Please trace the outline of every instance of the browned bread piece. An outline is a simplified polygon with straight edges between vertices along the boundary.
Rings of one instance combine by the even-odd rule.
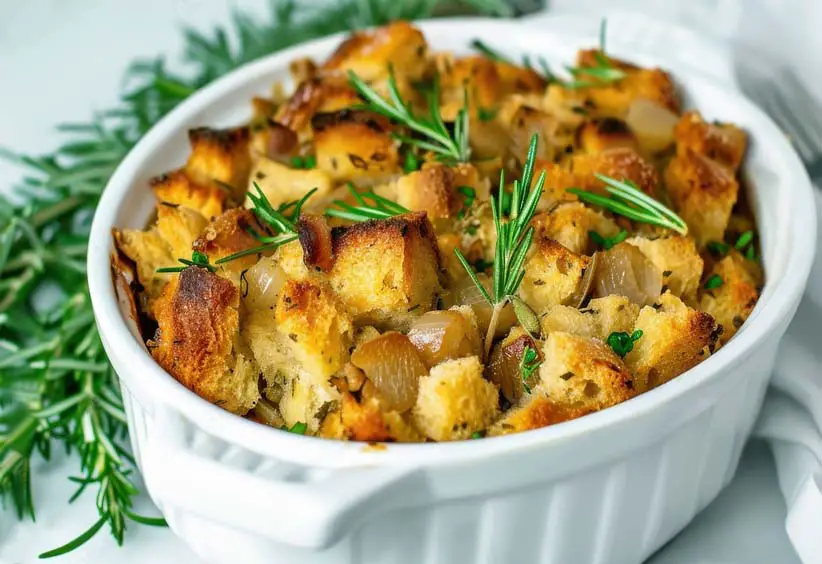
[[[440,257],[433,229],[424,212],[416,212],[398,216],[382,221],[371,221],[332,230],[334,265],[327,277],[331,287],[357,322],[395,328],[407,327],[411,319],[432,308],[441,290],[439,279],[440,271]]]
[[[595,154],[611,149],[623,148],[638,151],[639,147],[637,140],[626,123],[622,119],[610,117],[602,117],[588,120],[581,125],[577,131],[577,144],[584,153]]]
[[[660,297],[659,304],[642,307],[635,324],[635,330],[642,330],[642,337],[633,344],[633,350],[626,355],[626,362],[634,373],[637,390],[643,392],[662,384],[681,374],[702,361],[710,355],[716,342],[720,330],[716,322],[709,314],[692,309],[668,291]]]
[[[274,119],[297,134],[300,141],[305,141],[311,138],[312,132],[311,122],[316,113],[335,112],[359,103],[359,98],[348,82],[347,77],[340,76],[336,77],[310,78],[300,83],[290,98],[276,110]]]
[[[583,408],[573,407],[555,402],[548,398],[538,394],[533,394],[524,396],[522,404],[507,411],[502,418],[495,422],[488,431],[488,436],[499,436],[542,428],[580,417],[590,412]]]
[[[421,170],[403,176],[397,181],[396,192],[396,202],[410,211],[425,211],[430,220],[453,218],[470,213],[465,205],[467,197],[464,192],[473,193],[471,200],[480,199],[487,201],[490,189],[488,180],[482,178],[476,168],[470,164],[462,163],[452,166],[437,163],[424,166]]]
[[[212,129],[203,127],[189,130],[189,140],[192,150],[184,169],[187,176],[195,183],[207,186],[223,186],[238,201],[243,199],[251,167],[251,161],[249,141],[249,131],[247,127],[224,129]]]
[[[205,228],[193,244],[193,249],[207,255],[213,265],[218,260],[233,254],[260,246],[260,242],[251,235],[248,230],[252,229],[258,233],[264,233],[251,210],[240,208],[233,208],[213,219]],[[225,273],[238,285],[241,273],[256,264],[259,258],[257,254],[253,254],[226,262],[218,266],[220,272]]]
[[[554,331],[547,335],[543,348],[543,361],[539,369],[539,384],[534,392],[545,394],[552,402],[583,410],[596,411],[619,403],[637,395],[633,376],[621,358],[614,353],[611,348],[600,340],[558,331]]]
[[[699,309],[709,313],[724,328],[719,338],[719,345],[724,344],[735,334],[752,312],[759,297],[762,280],[758,267],[733,249],[730,254],[712,266],[706,273],[705,277],[706,281],[716,276],[722,281],[720,286],[710,289],[703,287],[699,301]]]
[[[572,157],[571,166],[578,187],[599,193],[605,193],[604,183],[593,175],[598,174],[608,176],[618,181],[630,180],[640,189],[647,194],[654,196],[658,193],[659,176],[655,167],[641,156],[636,150],[628,147],[607,148],[595,154],[577,154]]]
[[[476,356],[472,356],[443,362],[431,369],[430,375],[420,380],[418,398],[412,412],[415,425],[428,437],[437,441],[468,439],[473,433],[482,431],[489,427],[498,416],[499,412],[497,387],[483,378],[483,366]]]
[[[555,331],[559,331],[606,341],[609,335],[614,332],[631,332],[639,312],[639,307],[624,296],[612,295],[602,298],[592,299],[584,309],[577,309],[573,307],[561,305],[552,306],[541,316],[541,325],[544,336]]]
[[[739,167],[744,157],[747,146],[747,136],[743,130],[732,124],[709,123],[704,120],[698,111],[689,111],[682,116],[675,129],[675,139],[678,153],[689,150],[715,161],[736,171]]]
[[[533,222],[536,231],[535,235],[549,238],[558,242],[571,251],[578,254],[590,254],[597,250],[589,233],[593,231],[606,238],[616,236],[620,231],[619,226],[611,219],[606,217],[601,213],[578,202],[572,202],[560,205],[550,212],[542,213],[534,217]]]
[[[333,180],[327,172],[316,168],[312,169],[295,169],[279,162],[264,158],[260,158],[256,163],[251,173],[247,188],[249,192],[256,194],[258,186],[274,208],[278,208],[280,205],[300,199],[313,189],[317,190],[309,201],[309,205],[328,196],[334,188]],[[250,201],[246,200],[246,205],[250,207]]]
[[[254,362],[242,351],[243,347],[239,336],[239,290],[230,282],[200,267],[188,267],[165,287],[155,309],[158,325],[157,333],[150,347],[153,358],[182,384],[205,399],[233,413],[244,414],[254,406],[259,398],[258,381],[258,370]]]
[[[222,213],[225,207],[228,194],[226,190],[212,184],[199,185],[190,180],[184,170],[177,170],[154,178],[150,180],[150,185],[159,203],[166,203],[184,206],[195,210],[208,220]]]
[[[726,167],[685,147],[672,159],[665,172],[665,181],[670,198],[676,211],[688,225],[690,233],[701,249],[711,240],[722,241],[733,207],[737,200],[739,187],[732,171]]]
[[[654,265],[662,273],[663,293],[666,288],[689,304],[694,302],[699,287],[703,269],[703,261],[692,238],[676,235],[652,239],[641,237],[632,237],[626,241],[638,248]]]
[[[524,265],[525,273],[520,286],[520,297],[537,312],[541,312],[553,305],[561,304],[565,305],[580,301],[581,280],[591,258],[573,252],[554,240],[543,236],[536,236],[532,243],[530,254]]]

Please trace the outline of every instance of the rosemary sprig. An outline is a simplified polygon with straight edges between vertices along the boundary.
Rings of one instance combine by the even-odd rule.
[[[466,95],[466,104],[458,112],[453,125],[453,135],[446,126],[439,111],[439,80],[435,75],[431,88],[427,92],[430,117],[426,119],[415,115],[409,103],[403,100],[397,86],[393,71],[390,70],[388,84],[389,96],[387,100],[353,72],[349,70],[349,83],[366,102],[366,108],[389,118],[407,127],[425,138],[412,137],[395,134],[395,138],[408,145],[432,152],[442,159],[454,162],[467,162],[470,157],[469,134],[469,120]]]
[[[216,272],[216,268],[209,262],[209,257],[205,254],[197,251],[193,251],[191,260],[180,258],[177,260],[184,266],[170,267],[164,267],[156,270],[157,273],[177,273],[181,272],[190,266],[195,266],[204,268],[211,272]]]
[[[504,171],[501,175],[500,187],[497,199],[491,199],[492,214],[497,237],[493,267],[492,290],[490,294],[481,283],[473,269],[459,249],[455,249],[456,255],[488,304],[493,307],[492,315],[485,341],[485,351],[486,357],[490,350],[499,316],[504,306],[514,299],[524,275],[524,262],[534,234],[534,228],[528,225],[533,217],[542,192],[545,179],[545,171],[541,172],[536,181],[532,183],[538,142],[538,137],[535,133],[531,139],[521,178],[514,181],[511,195],[510,212],[505,217],[502,212],[505,192]],[[520,319],[523,325],[532,326],[531,320]]]
[[[137,62],[129,68],[124,81],[127,90],[117,108],[101,113],[93,123],[69,124],[57,128],[70,138],[55,153],[41,157],[23,156],[0,150],[0,157],[12,158],[28,170],[22,185],[7,192],[16,195],[14,203],[0,196],[0,433],[0,495],[21,518],[35,515],[30,473],[30,456],[36,452],[48,459],[54,443],[78,455],[83,476],[75,479],[81,490],[96,490],[98,519],[76,539],[42,556],[52,556],[73,550],[107,527],[119,544],[123,542],[128,523],[162,524],[162,520],[141,517],[131,510],[137,491],[130,472],[133,466],[126,449],[127,432],[117,378],[109,366],[96,330],[85,279],[85,259],[90,221],[100,193],[121,160],[148,129],[196,90],[244,63],[292,45],[329,34],[383,24],[393,19],[429,18],[441,3],[435,0],[369,0],[346,0],[317,7],[292,0],[272,0],[270,19],[235,12],[228,29],[218,29],[208,35],[188,29],[185,34],[185,72],[169,73],[162,59]],[[511,10],[500,0],[466,0],[464,4],[486,14],[509,15]],[[57,288],[56,297],[45,299],[42,288]]]
[[[384,219],[409,212],[409,210],[398,204],[371,191],[358,192],[352,183],[348,183],[347,188],[359,205],[353,206],[340,200],[333,200],[335,207],[328,208],[325,212],[326,215],[356,222],[361,222],[373,219]]]
[[[593,175],[606,185],[606,190],[611,196],[605,196],[577,188],[568,188],[567,191],[574,194],[582,201],[596,205],[632,220],[648,224],[655,225],[670,229],[684,235],[688,234],[688,227],[684,220],[671,210],[658,201],[644,193],[630,180],[619,181],[613,178],[598,173]]]

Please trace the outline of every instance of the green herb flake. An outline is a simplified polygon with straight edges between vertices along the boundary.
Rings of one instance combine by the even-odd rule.
[[[520,361],[519,366],[523,388],[527,393],[531,394],[531,389],[528,384],[533,374],[539,367],[542,362],[536,350],[527,345]]]
[[[635,330],[631,335],[626,332],[612,332],[608,337],[606,341],[612,350],[619,356],[624,358],[627,354],[633,350],[634,344],[637,341],[643,336],[643,330]]]
[[[409,149],[405,154],[403,162],[403,169],[406,174],[409,174],[416,171],[420,169],[421,164],[414,151]]]
[[[612,237],[604,237],[594,231],[589,231],[589,236],[594,244],[603,250],[609,250],[627,238],[628,232],[623,229],[616,235]]]
[[[293,426],[287,429],[288,432],[300,435],[305,435],[307,430],[307,425],[302,422],[296,422]]]
[[[714,274],[705,282],[704,287],[705,289],[710,290],[718,288],[722,286],[724,282],[720,275]]]
[[[499,108],[486,108],[480,107],[478,111],[478,116],[481,122],[486,122],[493,121],[496,117],[499,111]]]
[[[707,248],[712,255],[719,258],[726,256],[730,250],[730,245],[724,242],[716,241],[711,241],[707,243]]]
[[[744,251],[749,244],[753,241],[754,235],[754,231],[748,230],[740,235],[736,242],[734,246],[738,251]]]

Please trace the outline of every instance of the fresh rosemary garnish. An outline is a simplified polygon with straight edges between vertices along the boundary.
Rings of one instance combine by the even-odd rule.
[[[158,273],[176,273],[181,272],[189,266],[194,266],[204,268],[211,272],[216,272],[216,268],[210,263],[207,255],[197,251],[193,251],[191,261],[183,258],[178,258],[178,262],[182,263],[183,266],[175,267],[168,267],[160,268],[155,271]]]
[[[528,382],[533,374],[539,367],[542,361],[540,359],[535,349],[527,345],[519,364],[519,367],[521,375],[522,384],[525,391],[530,394],[531,392]]]
[[[515,295],[524,276],[524,262],[534,234],[534,228],[528,225],[533,217],[542,192],[545,179],[545,171],[541,172],[536,182],[532,183],[539,135],[534,134],[531,139],[521,178],[514,181],[511,196],[510,213],[506,215],[502,214],[505,182],[503,172],[501,172],[500,188],[497,199],[491,198],[492,215],[497,236],[494,260],[492,294],[487,291],[466,259],[459,249],[455,249],[456,255],[488,304],[493,307],[491,319],[485,339],[485,356],[490,350],[499,316],[503,308]]]
[[[659,226],[673,230],[683,235],[687,235],[688,227],[684,220],[671,210],[658,201],[644,193],[630,180],[619,181],[613,178],[598,173],[593,175],[603,182],[610,197],[577,188],[568,188],[567,192],[575,194],[581,201],[597,205],[612,212],[638,222]]]
[[[430,0],[369,0],[366,9],[360,0],[345,0],[317,7],[294,0],[273,0],[270,19],[235,12],[230,30],[218,29],[207,35],[188,29],[185,34],[185,57],[188,68],[179,74],[168,72],[161,58],[132,64],[125,77],[128,90],[117,107],[99,115],[93,123],[59,126],[70,139],[52,154],[44,157],[19,156],[0,151],[0,157],[10,157],[29,170],[22,185],[13,189],[15,203],[0,196],[0,404],[0,495],[20,517],[34,518],[35,510],[31,488],[30,457],[36,452],[48,460],[53,445],[79,454],[81,476],[74,480],[80,486],[74,499],[87,489],[96,490],[98,519],[73,541],[43,554],[44,558],[72,551],[106,527],[122,545],[128,523],[163,524],[162,520],[138,516],[132,509],[138,491],[131,474],[135,465],[127,449],[127,430],[117,377],[109,365],[97,332],[85,279],[85,260],[90,221],[101,192],[117,166],[143,134],[193,92],[242,64],[297,43],[338,32],[384,24],[393,19],[429,18],[442,2]],[[486,14],[510,15],[510,8],[501,0],[466,0],[464,4]],[[55,302],[42,299],[40,288],[58,287]]]
[[[717,274],[714,274],[705,282],[704,287],[705,289],[710,290],[716,289],[722,286],[724,282],[721,276]]]
[[[631,334],[624,332],[612,332],[607,338],[606,342],[617,355],[621,357],[624,357],[633,350],[634,344],[637,341],[643,336],[643,330],[636,330]]]
[[[589,236],[596,246],[603,250],[609,250],[619,243],[623,241],[627,238],[628,234],[626,230],[622,229],[618,234],[612,237],[604,237],[594,231],[589,231]]]
[[[469,134],[469,120],[466,94],[466,103],[457,113],[453,126],[453,135],[446,126],[439,111],[439,80],[435,75],[428,97],[430,120],[415,115],[409,103],[403,100],[397,86],[392,70],[388,82],[389,96],[387,100],[353,72],[349,71],[349,83],[365,101],[365,108],[389,118],[407,127],[425,139],[395,134],[396,138],[407,145],[432,152],[442,159],[454,162],[467,162],[470,157]]]
[[[358,192],[352,183],[348,183],[347,188],[359,205],[353,206],[340,200],[334,200],[333,204],[337,206],[326,209],[325,215],[357,222],[361,222],[373,219],[384,219],[410,212],[406,208],[386,198],[379,196],[372,191]]]

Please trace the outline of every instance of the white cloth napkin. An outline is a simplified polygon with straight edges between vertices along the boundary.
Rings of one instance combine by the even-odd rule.
[[[753,435],[769,442],[775,458],[779,482],[787,507],[786,530],[798,556],[804,564],[822,563],[822,224],[817,231],[817,256],[810,278],[809,287],[781,345],[772,383]],[[570,30],[595,37],[602,16],[608,18],[609,44],[628,43],[649,52],[663,53],[673,63],[693,67],[737,88],[736,78],[741,67],[752,62],[744,59],[747,45],[764,46],[750,35],[753,28],[769,29],[765,22],[771,21],[770,31],[779,28],[771,16],[772,2],[763,1],[746,3],[748,10],[734,9],[742,5],[732,0],[720,1],[724,9],[704,9],[705,1],[692,1],[686,6],[672,2],[649,4],[645,13],[618,11],[603,12],[603,2],[595,0],[569,3],[562,0],[556,3],[573,9],[566,13],[534,15],[530,20],[546,31],[561,34]],[[822,70],[810,57],[804,61],[795,57],[784,61],[785,51],[769,50],[770,60],[799,69],[803,82],[817,86],[814,93],[821,102]],[[700,21],[700,15],[714,20],[697,31],[682,22],[692,25]],[[816,195],[818,218],[822,223],[822,186]],[[645,14],[676,19],[677,24],[652,18]],[[631,7],[637,9],[643,0],[629,0]],[[753,19],[760,22],[752,26],[747,23]],[[578,13],[580,8],[586,8],[583,17]],[[758,72],[767,74],[768,69],[758,68]],[[712,36],[702,34],[706,30],[714,32]],[[756,6],[762,8],[757,19]],[[717,19],[722,21],[723,27],[717,27]],[[789,10],[780,2],[784,12]]]

